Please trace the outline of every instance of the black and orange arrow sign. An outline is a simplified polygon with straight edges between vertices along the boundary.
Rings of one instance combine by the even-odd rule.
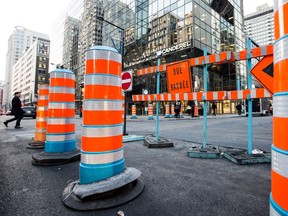
[[[273,65],[273,55],[269,55],[262,58],[262,60],[258,62],[258,64],[253,67],[251,71],[251,73],[263,87],[267,90],[272,94],[274,94],[274,90]]]

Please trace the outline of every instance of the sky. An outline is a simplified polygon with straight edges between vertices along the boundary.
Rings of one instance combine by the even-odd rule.
[[[2,4],[0,11],[0,21],[1,25],[0,42],[0,80],[4,81],[5,77],[6,60],[6,56],[8,45],[8,41],[9,37],[13,32],[15,26],[22,26],[30,30],[46,34],[51,38],[51,34],[52,24],[65,8],[72,0],[10,0]],[[273,5],[273,0],[243,0],[244,4],[244,15],[251,13],[255,11],[257,6],[267,3],[271,6]]]

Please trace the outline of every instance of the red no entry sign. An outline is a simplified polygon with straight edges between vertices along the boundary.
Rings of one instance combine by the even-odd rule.
[[[122,77],[122,90],[125,91],[132,91],[132,71],[126,71],[122,72],[121,79]]]

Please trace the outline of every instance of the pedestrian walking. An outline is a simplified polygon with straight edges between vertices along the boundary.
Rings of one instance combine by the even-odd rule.
[[[21,95],[21,92],[15,92],[14,94],[14,98],[12,100],[12,109],[11,114],[14,115],[14,118],[7,120],[4,122],[3,123],[7,128],[9,123],[16,120],[15,129],[18,129],[23,128],[20,125],[21,120],[23,116],[24,112],[22,109],[22,104],[20,99]]]
[[[180,101],[176,101],[174,106],[175,118],[180,118],[181,103]]]
[[[237,111],[238,111],[238,115],[241,115],[242,107],[241,103],[239,102],[236,107]]]
[[[189,115],[191,115],[191,106],[189,104],[186,109],[186,113]]]
[[[212,103],[212,108],[213,112],[212,115],[216,116],[216,110],[217,106],[215,102]]]
[[[188,103],[191,107],[191,117],[193,118],[194,117],[195,109],[195,103],[192,99],[192,101]]]
[[[271,101],[269,103],[269,112],[272,116],[273,114],[273,105]]]

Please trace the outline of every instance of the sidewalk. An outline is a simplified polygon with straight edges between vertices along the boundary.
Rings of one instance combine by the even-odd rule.
[[[203,119],[203,116],[195,117],[192,118],[192,117],[184,113],[183,118],[174,118],[176,117],[165,118],[165,116],[161,115],[159,115],[159,120],[162,121],[181,120],[196,120]],[[224,118],[231,118],[244,117],[246,116],[242,114],[240,117],[238,114],[220,114],[215,116],[209,115],[207,115],[207,119]],[[148,120],[148,116],[142,115],[137,116],[136,115],[137,119],[131,119],[131,115],[127,115],[126,121],[141,121]],[[156,116],[154,113],[154,120],[156,120]]]
[[[145,189],[140,196],[128,203],[113,208],[95,211],[75,211],[64,206],[61,201],[61,196],[68,182],[79,179],[79,162],[55,166],[32,166],[31,161],[31,155],[42,150],[34,150],[26,149],[26,145],[29,140],[13,135],[9,135],[1,121],[0,130],[0,174],[1,191],[0,196],[0,215],[6,216],[23,215],[39,215],[44,216],[53,215],[58,216],[85,215],[116,216],[119,210],[123,211],[126,216],[211,216],[219,215],[224,216],[256,216],[269,216],[270,174],[271,164],[261,164],[242,166],[234,164],[225,159],[197,159],[187,157],[187,150],[194,144],[182,141],[177,137],[173,140],[174,148],[158,149],[149,149],[143,145],[143,141],[124,143],[124,155],[126,167],[134,167],[142,172],[141,178],[145,185]],[[80,137],[76,137],[80,148]]]

